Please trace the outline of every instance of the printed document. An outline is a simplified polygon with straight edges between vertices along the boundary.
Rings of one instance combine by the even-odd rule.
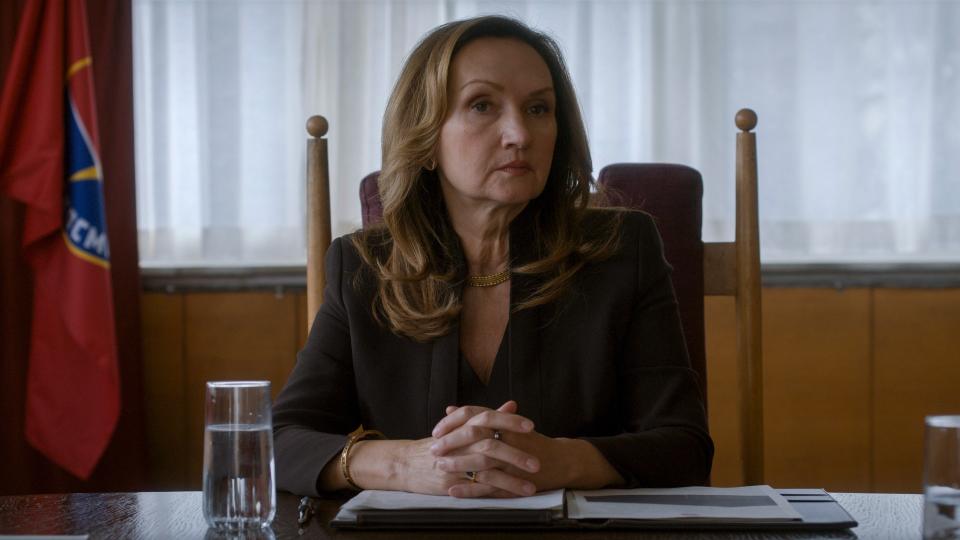
[[[574,520],[587,519],[614,519],[723,522],[778,521],[802,520],[802,518],[780,494],[767,485],[731,488],[689,487],[662,489],[610,489],[590,491],[570,491],[567,496],[567,517]]]

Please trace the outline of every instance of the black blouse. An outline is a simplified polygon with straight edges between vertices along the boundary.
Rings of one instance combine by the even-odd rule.
[[[512,398],[509,379],[507,343],[508,339],[505,334],[498,350],[488,382],[484,384],[462,352],[459,354],[458,371],[458,384],[456,405],[460,406],[469,405],[477,405],[492,409],[496,409]]]

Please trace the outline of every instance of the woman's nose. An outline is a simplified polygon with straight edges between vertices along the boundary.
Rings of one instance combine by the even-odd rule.
[[[522,149],[528,147],[531,141],[531,134],[526,122],[526,118],[522,115],[520,111],[511,111],[503,115],[502,124],[502,143],[505,148],[516,147]]]

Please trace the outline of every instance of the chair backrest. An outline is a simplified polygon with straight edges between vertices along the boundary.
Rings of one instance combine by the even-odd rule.
[[[735,122],[742,132],[737,134],[736,177],[736,221],[734,242],[706,243],[701,242],[702,214],[702,179],[698,172],[685,166],[656,164],[617,164],[606,167],[599,173],[598,184],[606,190],[609,204],[644,210],[654,216],[663,239],[666,258],[675,269],[672,276],[692,366],[701,376],[702,388],[706,389],[706,367],[704,317],[704,296],[733,296],[735,300],[738,368],[740,383],[740,401],[742,464],[745,485],[763,484],[763,403],[761,341],[761,294],[755,134],[750,132],[757,124],[756,114],[747,108],[737,112]]]
[[[736,123],[742,132],[737,134],[736,187],[736,235],[734,243],[703,243],[701,239],[703,186],[700,173],[686,166],[663,164],[618,164],[605,167],[599,174],[598,183],[607,191],[607,204],[644,210],[654,216],[663,239],[666,258],[674,268],[672,277],[678,300],[682,323],[693,368],[700,377],[701,389],[706,403],[706,362],[704,330],[704,295],[726,295],[735,297],[737,325],[737,352],[741,394],[740,398],[743,478],[746,485],[763,484],[763,409],[760,316],[760,281],[756,154],[755,135],[750,131],[756,126],[756,115],[747,108],[737,113]],[[377,182],[379,172],[373,172],[361,180],[360,191],[363,227],[375,224],[383,218]],[[310,267],[308,262],[308,297],[318,295],[311,292]],[[313,265],[322,270],[322,252],[320,262]],[[309,306],[311,317],[315,310]]]
[[[672,279],[678,302],[683,329],[692,366],[700,377],[700,386],[706,404],[706,362],[704,330],[704,287],[703,244],[701,240],[703,186],[700,172],[682,165],[660,164],[624,164],[605,166],[598,175],[598,184],[605,192],[607,205],[644,210],[653,216],[663,240],[665,255],[673,268]]]
[[[360,197],[362,217],[362,226],[365,228],[370,225],[378,223],[382,220],[383,209],[378,189],[378,184],[379,170],[369,174],[363,178],[360,184]]]
[[[763,484],[764,468],[763,439],[763,384],[761,346],[761,291],[757,172],[755,127],[758,120],[753,110],[741,109],[734,120],[741,132],[737,134],[736,161],[736,222],[734,243],[701,243],[702,210],[702,181],[699,173],[687,167],[672,165],[624,164],[608,166],[600,172],[598,183],[606,189],[612,204],[645,210],[654,216],[663,238],[666,258],[674,267],[673,279],[692,364],[706,383],[703,307],[703,295],[733,296],[735,300],[738,370],[740,377],[740,401],[742,462],[743,478],[746,485]]]

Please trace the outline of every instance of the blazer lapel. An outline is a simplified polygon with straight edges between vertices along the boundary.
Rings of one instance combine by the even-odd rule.
[[[539,427],[543,417],[542,410],[540,339],[543,329],[541,325],[542,307],[529,308],[514,313],[514,306],[528,297],[538,284],[538,280],[528,275],[514,274],[511,278],[511,310],[507,331],[508,344],[507,357],[510,376],[510,397],[518,402],[518,414],[530,419]],[[538,243],[533,234],[533,220],[529,211],[524,211],[511,225],[510,248],[513,268],[535,260],[538,256],[537,247]]]
[[[543,416],[542,411],[539,337],[542,331],[538,308],[530,308],[511,314],[508,324],[507,337],[509,341],[506,359],[508,363],[510,378],[510,397],[518,402],[518,414],[530,419],[539,428]],[[511,305],[515,303],[512,297]],[[517,281],[523,280],[515,277]],[[512,290],[511,296],[515,297]]]
[[[431,358],[431,366],[426,415],[426,433],[431,433],[436,424],[446,415],[445,410],[448,405],[457,405],[458,368],[460,351],[459,344],[459,334],[461,329],[457,320],[448,334],[436,339],[433,343]],[[445,246],[445,251],[449,257],[454,271],[459,277],[458,287],[462,287],[466,274],[466,263],[462,248],[455,234],[450,228],[447,238],[448,242]]]
[[[457,372],[459,353],[459,325],[456,324],[451,332],[435,340],[432,349],[431,367],[426,416],[427,424],[425,433],[430,433],[436,425],[445,415],[446,406],[456,404],[457,396]]]

